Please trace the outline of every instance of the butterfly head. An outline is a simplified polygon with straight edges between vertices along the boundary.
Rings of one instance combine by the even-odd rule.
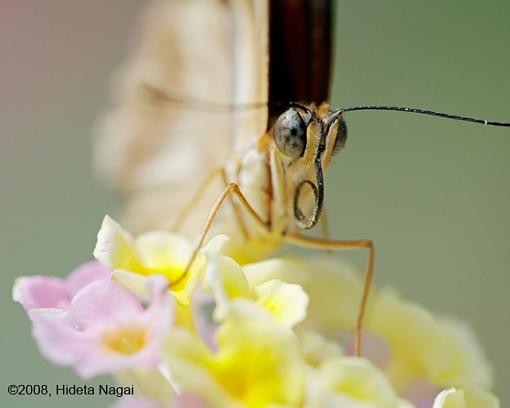
[[[309,229],[316,225],[320,218],[324,200],[324,188],[323,169],[327,168],[334,154],[344,147],[347,135],[347,128],[341,115],[330,112],[325,104],[317,109],[293,103],[287,110],[280,115],[274,124],[273,129],[274,142],[279,152],[289,160],[289,167],[298,168],[302,171],[296,172],[306,176],[294,182],[295,186],[293,194],[293,209],[295,222],[300,228]],[[306,195],[307,190],[313,192],[314,200],[313,209],[311,215],[305,215],[299,204],[301,196]],[[309,175],[314,175],[315,180],[310,180]]]

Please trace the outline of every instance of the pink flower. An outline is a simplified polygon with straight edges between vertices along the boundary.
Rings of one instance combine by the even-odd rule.
[[[110,408],[164,408],[164,405],[154,400],[147,398],[138,397],[138,398],[127,396],[129,397],[124,397],[113,404]]]
[[[92,282],[102,280],[110,280],[112,275],[109,270],[96,261],[92,261],[82,265],[71,272],[71,274],[65,279],[56,277],[40,276],[31,276],[18,278],[15,283],[13,290],[13,299],[21,304],[27,311],[34,308],[47,308],[68,309],[70,305],[71,300],[78,291]]]
[[[208,345],[211,350],[216,351],[217,347],[215,337],[219,324],[213,320],[213,315],[216,303],[213,295],[202,291],[198,287],[192,294],[190,305],[191,307],[191,313],[193,325],[197,335]]]
[[[141,302],[132,292],[117,284],[105,280],[93,282],[77,292],[73,298],[68,309],[59,309],[53,308],[28,310],[33,324],[33,335],[43,355],[55,364],[73,366],[78,375],[84,378],[89,378],[97,374],[113,372],[134,367],[156,367],[159,362],[162,344],[173,321],[174,313],[174,303],[167,289],[167,281],[160,275],[155,275],[148,279],[148,289],[151,294],[149,307],[144,308]]]

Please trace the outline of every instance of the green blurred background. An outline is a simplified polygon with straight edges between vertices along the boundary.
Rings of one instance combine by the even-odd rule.
[[[144,1],[122,0],[69,2],[64,0],[16,1],[0,0],[0,216],[2,275],[1,312],[2,317],[0,407],[69,407],[108,406],[108,399],[12,397],[6,393],[7,384],[80,384],[69,369],[53,367],[40,356],[30,335],[30,325],[21,307],[11,301],[11,287],[16,276],[35,274],[66,275],[72,268],[90,258],[102,215],[116,212],[117,199],[94,179],[90,166],[91,125],[105,106],[112,72],[124,58],[131,30]],[[346,150],[337,157],[327,180],[327,200],[335,238],[373,238],[377,246],[376,283],[394,286],[406,297],[420,302],[432,310],[459,316],[473,324],[495,366],[498,393],[504,406],[510,402],[510,352],[510,302],[508,292],[510,281],[510,131],[397,113],[356,113],[346,116],[350,132]],[[361,104],[405,104],[494,119],[510,120],[510,3],[506,0],[355,1],[339,0],[337,6],[336,55],[332,101],[334,106]],[[356,263],[363,259],[347,254]]]

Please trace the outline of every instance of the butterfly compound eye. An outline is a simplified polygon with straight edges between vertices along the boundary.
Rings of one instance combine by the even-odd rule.
[[[279,151],[284,155],[291,158],[297,158],[303,155],[306,145],[306,126],[302,117],[295,109],[289,109],[280,116],[275,123],[274,128],[274,140]]]

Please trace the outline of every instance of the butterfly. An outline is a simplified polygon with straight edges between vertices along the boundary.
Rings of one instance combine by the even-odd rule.
[[[509,123],[486,121],[418,109],[392,106],[360,106],[334,110],[328,104],[331,57],[331,0],[250,1],[246,0],[214,1],[161,0],[155,3],[148,10],[140,30],[138,42],[119,77],[114,106],[107,115],[97,144],[96,161],[105,176],[128,197],[125,215],[132,229],[171,228],[198,238],[194,257],[210,232],[221,232],[233,237],[226,251],[242,263],[262,258],[285,243],[320,249],[365,249],[368,253],[364,287],[355,330],[355,354],[360,353],[360,333],[374,265],[374,245],[370,239],[350,240],[334,240],[303,235],[302,231],[313,227],[322,220],[325,185],[324,177],[333,157],[343,149],[347,136],[347,127],[343,116],[344,112],[360,110],[397,110],[503,126]]]

